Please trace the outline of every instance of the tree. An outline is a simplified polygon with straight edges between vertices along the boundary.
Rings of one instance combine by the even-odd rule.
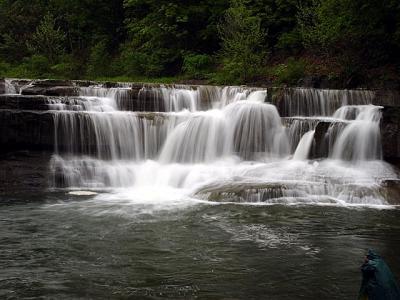
[[[327,56],[337,61],[342,69],[342,75],[345,85],[357,85],[359,80],[365,77],[368,69],[375,68],[392,63],[399,63],[400,44],[396,40],[396,31],[399,27],[400,11],[400,2],[392,0],[384,0],[380,1],[374,0],[314,0],[313,5],[302,9],[299,14],[299,22],[305,47],[310,51],[320,55]]]
[[[171,75],[180,72],[185,56],[189,54],[212,54],[219,49],[219,44],[217,32],[217,23],[222,13],[228,6],[228,0],[203,0],[199,1],[191,0],[175,0],[171,1],[159,0],[125,0],[126,26],[128,33],[128,39],[124,47],[124,56],[129,67],[128,72],[143,74],[150,76]]]
[[[107,76],[109,71],[109,57],[110,55],[107,50],[107,42],[105,41],[100,41],[93,46],[91,50],[90,56],[88,61],[87,74],[90,76],[96,77]]]
[[[64,47],[65,35],[60,29],[61,28],[56,28],[55,19],[51,14],[47,14],[36,29],[35,33],[32,35],[31,40],[28,45],[28,47],[32,52],[34,54],[39,54],[44,56],[48,59],[51,64],[55,63],[59,55],[61,55],[63,51]]]
[[[29,51],[27,47],[27,43],[30,39],[32,34],[32,28],[36,28],[43,16],[44,5],[42,0],[33,0],[29,1],[21,0],[0,0],[0,58],[9,63],[21,63],[24,57],[29,56]]]
[[[258,16],[254,16],[251,10],[247,8],[244,1],[240,0],[234,0],[231,7],[226,12],[223,21],[218,28],[220,37],[222,42],[222,48],[220,54],[220,58],[222,65],[222,71],[223,81],[240,83],[247,82],[261,73],[261,68],[265,61],[267,53],[265,42],[265,32],[261,28],[261,20]]]

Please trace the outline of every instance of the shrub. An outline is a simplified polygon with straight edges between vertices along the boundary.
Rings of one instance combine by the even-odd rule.
[[[91,77],[108,76],[110,58],[110,54],[108,53],[107,46],[107,42],[105,41],[100,41],[91,48],[91,49],[90,55],[87,67],[87,75]]]
[[[285,64],[281,64],[274,68],[272,72],[272,74],[276,79],[276,81],[280,84],[296,85],[299,80],[300,79],[304,77],[305,73],[306,63],[302,60],[296,60],[293,58],[289,58],[287,62]]]
[[[82,78],[82,63],[75,58],[71,55],[63,55],[60,60],[61,62],[57,64],[52,66],[51,69],[52,73],[57,77],[59,77],[71,79],[78,79]]]
[[[55,20],[52,15],[49,14],[44,17],[42,21],[38,26],[33,34],[29,43],[28,42],[28,47],[33,55],[41,55],[47,58],[52,64],[56,62],[58,58],[58,56],[62,54],[64,49],[65,34],[58,28],[56,28]]]
[[[261,74],[262,66],[266,59],[265,33],[261,27],[261,18],[253,15],[253,12],[247,8],[244,1],[233,1],[231,6],[226,12],[223,23],[219,27],[219,32],[222,43],[222,49],[220,55],[220,60],[222,64],[221,74],[218,77],[228,81],[223,83],[245,83],[257,77]]]
[[[194,79],[203,79],[207,78],[210,74],[212,70],[212,66],[213,62],[212,58],[208,55],[202,54],[189,54],[185,56],[184,55],[183,65],[182,69],[184,73]]]
[[[18,72],[24,73],[24,76],[41,78],[48,77],[51,72],[51,65],[47,57],[46,57],[42,55],[33,55],[33,56],[25,58],[23,63],[20,67]]]
[[[174,51],[170,49],[162,48],[158,49],[154,49],[150,51],[138,49],[130,45],[124,45],[122,49],[121,55],[119,59],[119,64],[122,68],[124,73],[129,76],[143,76],[158,77],[168,75],[175,72],[174,63],[178,54]]]
[[[1,60],[0,61],[0,78],[3,77],[7,77],[7,75],[9,72],[11,67],[10,64],[7,63]]]

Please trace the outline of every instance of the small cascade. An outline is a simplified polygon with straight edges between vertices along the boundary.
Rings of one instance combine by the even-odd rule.
[[[210,162],[222,157],[236,154],[245,159],[252,159],[256,156],[263,158],[272,157],[279,157],[288,154],[288,147],[289,143],[278,113],[275,106],[252,100],[250,96],[248,100],[235,102],[229,105],[224,110],[212,110],[195,114],[175,128],[171,135],[167,140],[160,157],[162,162]]]
[[[293,159],[298,160],[306,160],[309,156],[309,155],[314,138],[315,130],[312,130],[303,135],[299,143],[293,156]]]
[[[334,145],[332,153],[332,158],[354,161],[363,161],[368,160],[381,159],[382,153],[380,139],[380,130],[379,123],[381,115],[380,107],[370,105],[368,106],[361,106],[356,108],[352,107],[345,107],[338,111],[336,115],[346,118],[353,114],[356,118],[347,125],[339,135]]]
[[[205,113],[199,113],[183,122],[178,125],[167,139],[160,156],[160,160],[164,163],[192,163],[209,162],[213,161],[227,153],[227,140],[226,136],[227,130],[227,123],[224,115],[219,111],[212,111]]]
[[[81,87],[79,91],[80,97],[88,101],[88,103],[99,102],[103,104],[104,111],[115,110],[130,110],[129,105],[132,101],[131,94],[132,90],[128,87],[118,88],[105,88],[101,86],[93,86],[91,87]]]
[[[83,96],[81,97],[73,97],[63,98],[59,97],[57,98],[50,98],[47,100],[47,104],[50,110],[65,111],[83,111],[104,112],[108,112],[117,110],[117,107],[114,98],[94,97]]]
[[[292,88],[285,90],[284,97],[281,105],[281,114],[288,117],[297,116],[332,116],[333,113],[342,106],[347,105],[362,105],[371,104],[374,97],[374,92],[365,90],[331,90],[302,88]]]
[[[170,126],[169,122],[173,122],[173,118],[166,120],[160,116],[152,116],[149,118],[139,116],[135,113],[123,113],[119,112],[109,113],[77,112],[57,112],[53,114],[55,127],[55,135],[56,153],[62,152],[66,152],[70,154],[86,154],[101,159],[127,159],[136,160],[152,158],[156,156],[168,133]]]
[[[225,109],[229,119],[229,128],[231,128],[232,143],[233,151],[237,153],[244,159],[283,157],[289,154],[289,141],[277,110],[275,106],[257,101],[247,100],[233,103],[229,105]],[[251,95],[248,97],[251,99]]]
[[[293,118],[284,118],[283,121],[284,125],[287,127],[291,150],[290,153],[294,153],[299,143],[302,138],[307,132],[315,130],[316,126],[322,120],[317,118],[304,118],[297,117]]]
[[[202,111],[213,109],[221,109],[232,103],[239,101],[248,99],[248,97],[252,97],[254,101],[265,101],[266,95],[266,90],[261,90],[254,88],[226,86],[222,88],[214,86],[202,86],[168,85],[162,85],[160,86],[143,86],[138,93],[138,104],[137,106],[139,111],[180,112],[178,111],[187,110],[191,112]]]
[[[104,190],[122,189],[133,197],[143,197],[148,200],[157,197],[169,197],[205,199],[212,201],[257,202],[290,204],[294,203],[355,204],[387,204],[386,195],[382,190],[382,180],[398,177],[390,167],[379,160],[381,156],[379,124],[380,120],[380,107],[370,105],[374,94],[370,91],[291,89],[285,92],[284,105],[267,103],[267,90],[243,87],[192,86],[172,85],[126,85],[120,84],[112,88],[101,86],[81,87],[79,97],[49,98],[48,103],[54,122],[55,153],[50,166],[53,187]],[[315,149],[324,154],[314,159]]]
[[[12,84],[12,80],[8,79],[5,79],[4,82],[5,88],[4,92],[6,93],[4,94],[18,94],[16,89],[14,85]]]
[[[165,111],[170,112],[176,112],[181,111],[185,109],[193,112],[199,110],[199,104],[200,100],[199,98],[199,94],[197,90],[178,88],[174,88],[168,89],[164,87],[161,89],[162,97],[164,101],[164,105]]]

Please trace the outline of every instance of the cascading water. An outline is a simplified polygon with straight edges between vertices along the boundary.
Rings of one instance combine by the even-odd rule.
[[[12,83],[11,80],[7,79],[4,80],[5,90],[5,94],[17,94],[17,92],[15,87]]]
[[[312,130],[304,134],[299,143],[293,156],[293,159],[298,160],[306,160],[309,156],[309,155],[314,137],[315,131],[316,130]]]
[[[379,129],[380,107],[370,105],[373,94],[369,91],[331,91],[307,89],[292,89],[286,93],[284,104],[266,103],[267,91],[262,89],[235,87],[144,86],[138,89],[136,101],[132,96],[134,87],[127,85],[110,89],[99,87],[81,88],[81,96],[48,103],[54,114],[56,150],[51,166],[54,187],[62,187],[82,189],[118,189],[120,197],[143,201],[147,199],[160,201],[194,199],[204,199],[216,201],[287,203],[387,204],[381,183],[385,180],[397,177],[391,167],[380,160],[381,156]],[[315,161],[309,159],[317,137],[318,126],[322,121],[330,125],[322,138],[327,140],[329,157]],[[281,119],[279,112],[286,117]]]
[[[380,159],[382,155],[380,139],[380,132],[379,123],[381,114],[380,107],[369,105],[368,106],[350,107],[343,107],[336,112],[334,116],[335,116],[345,119],[351,118],[351,116],[355,117],[355,120],[345,127],[337,139],[333,148],[332,157],[336,159],[344,159],[354,161],[360,161]]]

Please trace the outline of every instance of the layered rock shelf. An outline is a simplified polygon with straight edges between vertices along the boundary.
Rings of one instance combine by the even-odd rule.
[[[158,96],[160,84],[130,83],[101,83],[86,81],[40,80],[2,80],[0,82],[0,140],[2,153],[12,150],[40,150],[53,151],[55,142],[54,127],[55,106],[60,105],[68,106],[72,110],[80,110],[80,105],[84,105],[84,99],[79,98],[79,94],[86,88],[94,86],[105,89],[111,89],[111,93],[121,93],[117,98],[118,109],[135,112],[137,117],[152,120],[156,117],[160,119],[169,117],[158,112],[167,110],[161,96]],[[400,160],[400,110],[399,91],[377,90],[370,93],[368,101],[372,104],[382,106],[381,133],[384,159],[393,162]],[[318,107],[308,100],[307,95],[311,89],[277,88],[254,88],[254,90],[267,90],[267,96],[265,101],[275,105],[284,121],[290,123],[293,115],[299,114],[305,110],[321,114],[327,114],[332,112],[318,111]],[[339,127],[344,123],[331,120],[316,120],[314,140],[310,156],[315,159],[327,157],[329,145],[334,137],[332,128]],[[349,105],[353,103],[355,97],[361,97],[357,90],[349,92],[344,91],[337,93],[338,98],[331,97],[332,102],[325,106],[334,111],[338,107],[342,97],[347,97]],[[213,90],[194,85],[185,88],[199,91],[201,103],[199,107],[210,107],[210,94]],[[321,98],[329,93],[333,90],[320,90]],[[297,101],[295,106],[290,102]],[[364,92],[362,97],[366,97]]]

